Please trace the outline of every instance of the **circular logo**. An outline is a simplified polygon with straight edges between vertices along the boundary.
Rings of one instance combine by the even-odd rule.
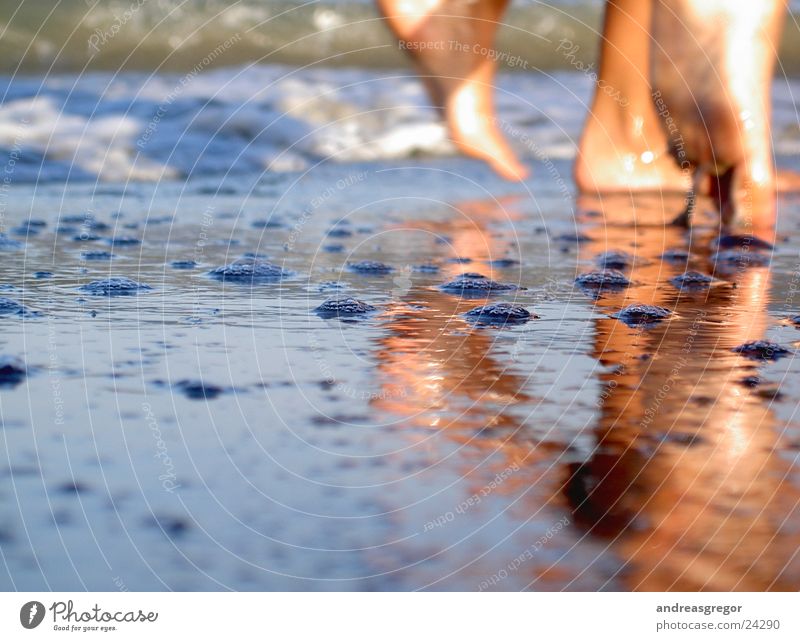
[[[32,629],[37,627],[42,621],[45,615],[45,607],[41,602],[35,601],[30,601],[22,606],[20,613],[20,621],[23,627],[27,629]]]

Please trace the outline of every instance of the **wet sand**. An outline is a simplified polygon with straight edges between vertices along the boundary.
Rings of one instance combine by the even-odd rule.
[[[23,590],[295,590],[797,590],[800,532],[797,326],[789,320],[800,313],[797,296],[800,199],[782,196],[776,250],[725,241],[716,253],[712,218],[692,234],[663,225],[682,205],[671,200],[577,202],[560,188],[569,182],[569,161],[535,165],[528,189],[503,185],[470,160],[442,159],[319,166],[311,172],[233,178],[221,193],[211,178],[156,183],[16,185],[7,206],[0,295],[21,306],[3,314],[0,485],[0,588]],[[478,306],[503,302],[522,306],[532,317],[511,326],[476,323],[464,314]],[[280,268],[275,278],[212,278],[210,271],[238,260]],[[517,287],[478,292],[440,287],[467,272]],[[615,269],[630,283],[616,288],[576,285],[576,276],[603,268]],[[326,300],[349,296],[370,306],[345,317],[314,312]],[[618,313],[633,303],[668,309],[667,318],[627,323]],[[151,288],[122,291],[84,286],[109,277],[125,277]],[[781,359],[774,347],[737,353],[734,348],[761,339],[791,351]],[[714,277],[681,282],[672,280],[689,270]],[[391,270],[356,269],[358,261],[379,261]]]

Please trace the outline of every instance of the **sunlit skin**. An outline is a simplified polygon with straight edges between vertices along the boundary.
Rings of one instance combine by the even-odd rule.
[[[780,0],[758,2],[711,0],[655,0],[652,23],[653,44],[651,81],[661,114],[668,112],[671,122],[669,143],[673,155],[693,171],[697,187],[707,175],[714,177],[711,186],[724,223],[749,231],[768,233],[774,224],[776,183],[771,144],[771,108],[770,89],[776,58],[776,49],[786,12],[786,3]]]
[[[609,0],[606,4],[601,45],[598,81],[580,141],[574,168],[577,188],[584,193],[643,192],[674,192],[712,195],[725,224],[769,237],[775,217],[775,191],[800,189],[800,176],[790,171],[776,176],[771,155],[769,90],[786,3],[777,0],[756,3],[695,0]],[[457,0],[378,0],[378,5],[404,50],[412,57],[435,105],[442,110],[454,143],[463,153],[487,161],[503,178],[520,181],[528,174],[497,127],[493,102],[496,64],[477,51],[491,50],[508,1],[465,2]],[[676,222],[690,224],[691,207]],[[452,41],[465,46],[454,49]]]
[[[514,420],[497,409],[530,399],[521,390],[523,381],[491,357],[492,337],[490,333],[475,330],[461,315],[474,307],[486,303],[488,299],[465,299],[430,288],[413,287],[395,302],[386,314],[388,334],[382,339],[378,366],[382,388],[375,403],[378,407],[403,417],[413,424],[438,429],[453,429],[514,426]],[[446,240],[444,255],[454,258],[469,258],[471,263],[445,263],[440,274],[443,280],[448,280],[466,271],[477,271],[491,278],[498,276],[486,261],[504,256],[508,242],[489,233],[487,227],[490,222],[513,216],[499,203],[475,201],[457,204],[453,216],[442,222],[412,220],[403,222],[404,229],[411,227]]]
[[[769,268],[751,267],[721,279],[707,294],[682,294],[667,282],[688,267],[710,273],[709,246],[719,232],[718,220],[699,220],[689,248],[685,230],[670,224],[684,208],[682,193],[711,194],[699,202],[698,213],[716,205],[726,224],[769,237],[774,224],[776,179],[771,153],[769,89],[785,6],[776,2],[660,1],[619,0],[607,3],[600,71],[604,83],[619,90],[624,102],[598,90],[592,103],[575,166],[577,186],[584,192],[671,192],[676,198],[657,198],[632,208],[626,200],[593,203],[605,216],[583,221],[581,230],[594,240],[581,245],[581,259],[589,262],[602,251],[622,249],[634,255],[630,290],[599,299],[593,356],[603,365],[603,393],[594,430],[596,448],[586,462],[562,467],[563,492],[558,496],[552,474],[538,474],[535,462],[549,457],[543,445],[526,440],[513,410],[517,404],[535,402],[525,390],[527,378],[495,358],[491,334],[473,331],[459,314],[482,301],[464,301],[435,290],[412,290],[395,302],[384,317],[385,334],[377,342],[379,392],[373,405],[397,417],[399,423],[423,427],[481,451],[499,451],[524,468],[514,479],[545,486],[536,498],[570,507],[577,525],[624,562],[618,581],[637,590],[797,590],[800,586],[800,533],[787,526],[800,503],[800,488],[793,482],[769,401],[740,382],[758,369],[730,349],[744,342],[765,337],[770,279]],[[483,57],[423,46],[409,49],[436,105],[443,109],[452,137],[461,151],[485,160],[506,178],[519,179],[526,173],[493,124],[494,64]],[[393,31],[401,41],[421,44],[457,40],[491,48],[506,2],[384,1],[379,3]],[[484,260],[503,251],[487,229],[485,213],[477,206],[470,218],[427,227],[452,239],[452,255]],[[631,302],[662,305],[674,311],[673,318],[645,331],[628,327],[609,315]],[[676,266],[659,258],[666,249],[687,248],[695,254],[690,265]],[[472,268],[450,264],[448,276]],[[528,501],[522,505],[533,514],[542,506]],[[670,129],[663,111],[667,109],[677,129]]]
[[[465,2],[461,0],[378,0],[378,5],[401,47],[413,60],[435,106],[442,110],[452,141],[462,153],[485,161],[500,175],[509,180],[523,180],[529,171],[517,158],[496,125],[493,97],[497,64],[484,52],[493,51],[497,30],[509,0],[483,0],[479,2]]]
[[[606,3],[601,41],[599,79],[581,137],[574,167],[576,184],[581,192],[660,191],[685,193],[691,186],[691,176],[679,166],[669,154],[666,131],[656,111],[649,79],[652,41],[650,30],[653,6],[651,0],[614,0]],[[609,87],[614,91],[604,91],[602,87]]]
[[[593,356],[601,367],[594,452],[580,464],[558,464],[564,445],[532,440],[520,420],[519,407],[534,408],[538,400],[527,391],[529,377],[499,354],[494,332],[472,329],[459,314],[482,301],[463,300],[432,288],[411,286],[382,317],[384,332],[376,339],[377,383],[374,407],[396,418],[398,430],[411,427],[409,438],[421,441],[445,437],[476,453],[462,480],[465,496],[480,489],[488,476],[512,465],[520,468],[497,491],[496,496],[525,494],[514,508],[521,519],[540,514],[570,514],[570,530],[562,535],[597,546],[622,562],[622,570],[608,582],[632,590],[795,590],[800,588],[800,533],[788,526],[800,504],[800,489],[792,476],[778,422],[769,407],[769,398],[743,385],[741,379],[758,374],[759,366],[730,350],[743,342],[764,338],[770,323],[767,311],[771,272],[763,266],[722,273],[707,293],[681,293],[668,280],[689,268],[712,274],[709,245],[718,232],[713,216],[699,217],[690,247],[686,231],[666,223],[684,206],[681,194],[668,198],[608,198],[582,202],[584,208],[607,213],[579,220],[579,232],[591,239],[581,244],[578,263],[588,270],[602,251],[623,250],[632,255],[631,289],[586,302],[597,307]],[[453,207],[458,213],[443,221],[405,221],[406,225],[451,239],[446,255],[474,258],[473,266],[447,265],[444,279],[503,254],[510,240],[492,233],[489,223],[507,214],[495,202],[473,202]],[[567,561],[551,566],[535,562],[519,571],[532,588],[561,589],[579,584],[583,567]],[[674,319],[645,330],[629,327],[610,315],[631,302],[661,305],[674,311]],[[691,251],[689,264],[673,264],[660,258],[671,248]]]
[[[767,267],[749,267],[727,275],[706,294],[684,294],[666,282],[686,269],[711,272],[707,248],[714,226],[698,233],[689,265],[671,265],[658,258],[666,249],[687,248],[685,236],[662,222],[675,212],[675,204],[662,213],[654,206],[655,225],[646,226],[646,212],[636,211],[640,223],[635,229],[619,224],[632,215],[623,202],[606,203],[609,216],[584,231],[597,240],[584,246],[586,260],[601,252],[636,244],[633,267],[627,275],[636,284],[624,293],[604,296],[596,304],[610,313],[633,301],[661,305],[675,311],[675,318],[646,330],[633,329],[613,318],[596,321],[596,356],[605,366],[600,420],[596,428],[597,447],[589,460],[568,470],[565,490],[584,529],[607,539],[612,550],[626,561],[622,577],[628,588],[639,590],[797,590],[800,585],[799,533],[786,525],[800,504],[800,488],[791,482],[791,463],[779,456],[783,444],[767,399],[741,384],[741,379],[757,373],[756,365],[731,351],[737,344],[766,337],[770,275]]]
[[[773,192],[800,190],[800,174],[786,169],[775,172],[769,157],[769,85],[784,12],[781,3],[664,2],[656,3],[652,0],[614,0],[606,3],[600,50],[599,80],[582,134],[575,163],[575,181],[581,193],[641,192],[686,193],[690,189],[701,195],[716,195],[725,220],[733,223],[747,196],[735,192],[736,185],[717,180],[719,175],[736,166],[740,181],[749,170],[753,175],[753,223],[769,236],[774,211]],[[674,125],[675,114],[668,103],[678,100],[681,115],[726,100],[734,113],[749,112],[745,122],[688,119],[677,130]],[[717,143],[714,163],[698,162],[698,143],[678,150],[674,144],[687,137],[700,140],[705,153]],[[658,86],[658,78],[677,73],[681,88]],[[711,12],[726,12],[725,24],[706,19]],[[696,12],[699,19],[675,21],[680,12]],[[730,151],[727,138],[741,139],[741,147]],[[702,51],[693,50],[686,43],[701,44]],[[742,227],[746,212],[738,215]],[[614,88],[615,92],[603,92],[602,87]],[[762,129],[750,125],[760,120]]]
[[[392,417],[397,429],[406,431],[418,450],[431,449],[430,466],[448,465],[435,455],[440,438],[459,445],[461,462],[459,486],[465,498],[480,492],[496,474],[505,474],[503,482],[492,491],[492,497],[524,496],[514,507],[522,519],[538,517],[552,524],[567,514],[556,476],[552,474],[552,456],[561,454],[562,445],[533,440],[525,427],[524,414],[541,401],[526,391],[529,376],[506,357],[497,356],[494,332],[470,325],[460,314],[489,301],[485,299],[465,299],[429,287],[412,285],[382,316],[382,336],[376,340],[375,349],[377,392],[372,403],[375,409]],[[503,279],[485,261],[503,257],[513,241],[513,232],[503,237],[489,231],[492,222],[515,220],[512,203],[490,200],[462,202],[453,207],[453,215],[442,221],[408,220],[401,224],[449,240],[442,248],[442,257],[473,259],[470,264],[444,264],[440,277],[445,281],[465,271],[478,271],[492,278]],[[544,562],[531,562],[527,569],[536,575],[517,577],[524,582],[535,580],[553,590],[575,578],[578,566],[548,567]],[[496,570],[492,556],[465,559],[464,577],[476,586]],[[524,547],[531,545],[524,530],[519,533]]]

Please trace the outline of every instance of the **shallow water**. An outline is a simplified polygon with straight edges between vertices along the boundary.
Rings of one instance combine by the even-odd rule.
[[[1,316],[0,354],[23,362],[28,376],[0,387],[2,454],[0,458],[0,588],[27,590],[205,589],[416,590],[798,589],[800,454],[798,358],[756,362],[731,350],[751,340],[767,339],[793,351],[800,334],[787,319],[798,314],[799,200],[782,197],[778,243],[769,265],[747,260],[740,268],[711,263],[715,233],[710,217],[692,235],[664,225],[682,203],[642,199],[633,209],[629,201],[576,202],[563,189],[570,163],[537,164],[526,188],[506,186],[472,160],[446,159],[407,163],[323,164],[311,172],[230,178],[221,192],[218,179],[119,184],[82,182],[16,185],[6,201],[5,228],[23,247],[2,252],[0,293],[38,314]],[[283,280],[252,285],[211,279],[206,272],[246,255],[253,251],[290,272]],[[576,275],[598,269],[598,256],[611,250],[628,253],[627,289],[590,291],[575,284]],[[539,317],[506,327],[472,323],[463,313],[489,302],[513,302]],[[477,297],[445,292],[439,286],[468,271],[521,287]],[[92,296],[78,287],[112,275],[128,277],[153,288],[128,297]],[[355,297],[377,308],[361,318],[322,318],[313,312],[326,298]],[[613,316],[633,302],[663,306],[673,313],[661,322],[630,326]],[[677,288],[670,280],[690,269],[717,277],[708,288]],[[355,273],[347,265],[364,260],[381,261],[394,269],[390,274]],[[111,260],[86,260],[84,251],[113,252]],[[195,267],[175,269],[171,261],[196,261]]]
[[[336,69],[250,64],[239,67],[211,70],[200,68],[184,73],[128,72],[97,72],[0,77],[0,163],[4,170],[0,193],[0,208],[5,201],[9,183],[94,181],[113,182],[200,179],[208,181],[211,192],[242,189],[226,182],[261,173],[312,172],[325,163],[377,163],[456,155],[438,113],[429,105],[422,85],[408,67],[385,71],[357,68]],[[573,158],[593,90],[590,70],[543,73],[512,73],[502,69],[496,90],[497,124],[523,161],[541,161],[553,187],[568,196],[571,189],[571,172],[554,168],[552,162]],[[783,76],[773,82],[774,150],[779,164],[793,163],[800,152],[800,131],[796,100],[800,87],[798,79]]]

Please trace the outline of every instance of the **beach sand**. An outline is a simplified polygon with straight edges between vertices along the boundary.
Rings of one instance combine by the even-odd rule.
[[[570,168],[592,81],[580,71],[502,75],[499,109],[511,140],[533,172],[524,185],[502,183],[481,163],[454,156],[442,128],[408,71],[296,70],[281,65],[210,70],[181,85],[184,74],[101,73],[8,79],[0,115],[8,180],[2,194],[1,296],[10,300],[3,312],[0,471],[0,590],[473,590],[798,589],[799,432],[795,414],[800,395],[796,329],[800,199],[781,196],[776,249],[715,237],[713,216],[702,217],[693,234],[663,225],[682,208],[680,198],[576,200]],[[777,162],[796,169],[799,139],[792,97],[796,81],[775,81]],[[518,325],[475,324],[464,313],[495,301],[520,305],[537,317]],[[277,265],[281,276],[249,282],[212,271],[240,259]],[[325,318],[314,312],[324,300],[351,296],[376,308],[353,318]],[[468,271],[515,287],[455,294],[439,287]],[[667,319],[629,325],[615,315],[633,303],[669,309]],[[597,277],[580,287],[575,278],[604,266],[618,270],[627,286],[597,288]],[[150,287],[116,297],[87,283],[122,276]],[[671,280],[691,269],[715,278],[690,288]],[[769,345],[740,354],[733,348],[764,339],[791,351],[783,358]]]

